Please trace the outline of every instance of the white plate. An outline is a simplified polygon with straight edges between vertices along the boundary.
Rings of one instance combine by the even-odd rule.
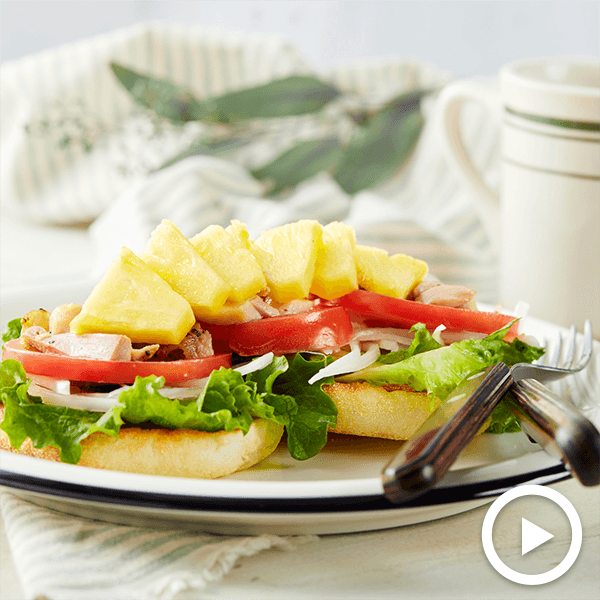
[[[46,461],[3,452],[0,457],[0,486],[35,503],[76,515],[125,524],[178,527],[233,534],[268,532],[282,534],[316,533],[321,534],[353,532],[401,526],[435,519],[466,511],[491,501],[507,489],[524,482],[545,484],[569,477],[562,464],[545,453],[520,434],[483,435],[470,445],[438,487],[408,505],[396,506],[384,499],[380,475],[382,468],[401,446],[399,442],[334,435],[323,452],[308,461],[298,462],[290,458],[284,444],[272,455],[256,467],[223,479],[203,480],[149,476],[108,471]],[[2,329],[7,321],[40,306],[51,308],[65,302],[82,302],[90,291],[90,284],[82,283],[3,297],[0,318]],[[600,411],[598,374],[600,358],[596,351],[593,365],[561,391],[568,394],[594,419]],[[559,327],[527,317],[521,329],[539,338],[554,338]]]

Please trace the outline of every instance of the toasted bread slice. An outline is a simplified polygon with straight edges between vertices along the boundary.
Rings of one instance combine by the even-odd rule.
[[[99,432],[82,441],[82,455],[78,465],[133,473],[165,476],[199,478],[218,478],[251,467],[265,458],[275,450],[283,434],[283,426],[268,420],[256,419],[245,436],[240,430],[230,432],[222,431],[212,433],[180,429],[176,430],[130,427],[122,428],[117,438]],[[13,449],[5,432],[0,429],[0,450],[60,462],[59,451],[55,447],[34,448],[31,439],[27,438],[20,449]],[[4,408],[0,403],[0,422],[4,417]]]
[[[337,425],[332,432],[397,440],[407,440],[416,432],[440,403],[439,399],[428,396],[426,392],[417,392],[408,386],[393,385],[377,386],[364,382],[346,383],[336,383],[329,385],[324,385],[323,390],[332,398],[338,409]]]

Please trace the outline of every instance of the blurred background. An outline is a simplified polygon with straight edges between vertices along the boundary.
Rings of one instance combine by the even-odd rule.
[[[49,48],[144,21],[159,20],[280,36],[294,46],[316,69],[327,68],[359,59],[395,55],[429,61],[457,76],[494,75],[503,63],[520,57],[567,54],[597,56],[600,50],[600,3],[593,1],[349,1],[264,0],[168,1],[52,1],[3,0],[1,4],[1,60],[7,61]]]
[[[402,251],[426,259],[433,274],[478,288],[481,300],[495,301],[495,259],[473,208],[472,198],[446,167],[431,126],[432,101],[421,106],[426,126],[407,162],[398,162],[397,178],[384,189],[369,187],[380,195],[356,194],[326,178],[278,205],[261,201],[249,188],[242,193],[251,200],[235,203],[236,216],[225,203],[226,189],[216,201],[209,181],[211,170],[202,159],[188,172],[191,188],[184,188],[180,172],[170,170],[186,196],[155,203],[161,210],[151,214],[152,195],[147,189],[128,195],[140,178],[169,159],[198,139],[195,123],[171,133],[172,146],[163,141],[154,122],[138,120],[135,104],[107,67],[112,59],[133,69],[185,85],[190,71],[195,77],[191,91],[204,96],[203,77],[216,88],[236,70],[220,62],[230,33],[238,33],[247,56],[242,82],[251,70],[258,79],[307,70],[328,76],[366,106],[380,108],[383,102],[420,87],[436,90],[453,78],[474,77],[494,79],[503,63],[526,57],[562,55],[598,56],[600,51],[600,3],[596,1],[309,1],[305,0],[131,1],[59,1],[1,0],[0,5],[0,58],[2,65],[2,190],[1,244],[3,289],[32,284],[32,273],[51,281],[88,274],[94,264],[100,273],[121,245],[143,245],[158,218],[169,218],[197,233],[205,219],[227,223],[230,218],[254,219],[257,231],[278,224],[264,221],[264,214],[275,221],[305,217],[322,220],[349,219],[363,244],[380,245],[395,253],[397,240],[402,239]],[[492,186],[498,183],[498,134],[488,115],[475,113],[469,120],[469,147]],[[254,148],[271,151],[272,157],[322,124],[318,119],[301,129],[292,118],[289,130],[270,136],[282,147],[276,152],[260,140],[248,150],[229,181],[233,188],[249,177],[245,167],[262,165]],[[100,139],[93,152],[70,141],[80,132],[45,131],[48,122],[88,127]],[[25,238],[35,242],[18,263],[11,258],[15,242]],[[109,205],[116,210],[104,212],[89,231],[86,227]],[[211,69],[202,60],[223,71],[211,81]],[[388,201],[375,212],[378,197]],[[202,37],[197,46],[186,35]],[[167,60],[171,53],[188,59]],[[8,219],[7,205],[16,213]],[[196,211],[192,218],[182,210]]]

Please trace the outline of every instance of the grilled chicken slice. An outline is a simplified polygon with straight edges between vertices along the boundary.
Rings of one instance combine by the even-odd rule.
[[[203,330],[199,323],[196,323],[180,344],[176,345],[161,345],[156,353],[155,358],[159,360],[177,360],[203,358],[213,356],[214,352],[212,344],[212,337],[209,331]]]
[[[37,326],[29,328],[22,332],[20,339],[24,347],[28,349],[46,353],[51,353],[66,356],[96,359],[101,360],[130,361],[132,353],[131,339],[123,335],[94,333],[79,335],[68,333],[52,334],[41,327]]]
[[[154,356],[160,348],[160,344],[150,344],[152,345],[147,345],[140,348],[133,348],[131,352],[131,361],[143,361],[148,360]]]
[[[209,357],[214,355],[212,344],[212,337],[209,331],[204,330],[196,323],[181,343],[179,345],[182,349],[186,359],[192,359]]]
[[[428,304],[458,308],[475,308],[473,300],[476,293],[474,290],[463,286],[438,283],[438,282],[427,281],[420,284],[414,289],[414,297],[415,301]]]
[[[314,301],[306,299],[297,299],[291,301],[284,304],[279,307],[279,313],[283,315],[287,315],[298,314],[310,311],[315,305]]]
[[[253,296],[249,301],[252,305],[258,312],[261,317],[270,317],[279,316],[279,311],[268,303],[263,300],[260,296]]]

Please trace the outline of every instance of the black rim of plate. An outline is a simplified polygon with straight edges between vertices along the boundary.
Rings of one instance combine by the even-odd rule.
[[[0,486],[9,491],[20,491],[67,500],[101,503],[118,507],[134,507],[150,510],[155,509],[179,511],[266,513],[330,513],[411,508],[441,505],[496,497],[516,486],[527,484],[547,485],[570,478],[572,474],[560,463],[554,466],[532,472],[468,484],[449,487],[440,486],[408,502],[395,504],[386,499],[383,495],[321,498],[238,498],[193,496],[162,493],[154,493],[115,489],[60,482],[0,470]]]

